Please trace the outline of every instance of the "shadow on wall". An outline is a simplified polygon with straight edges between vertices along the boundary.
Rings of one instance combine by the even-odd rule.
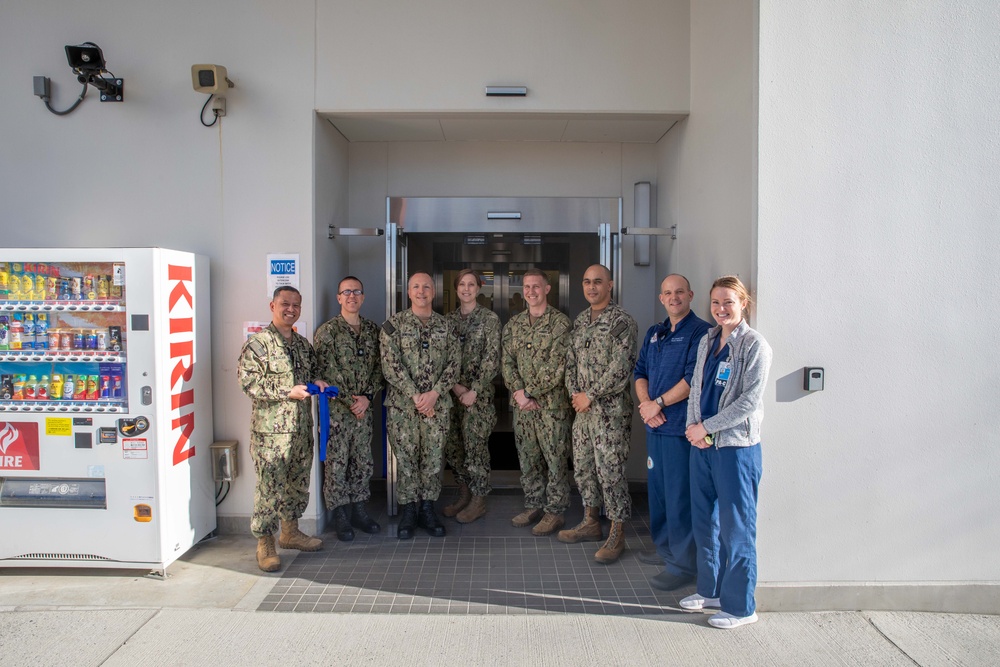
[[[777,402],[792,402],[816,392],[805,390],[803,386],[803,378],[807,368],[803,367],[776,380],[776,398]]]

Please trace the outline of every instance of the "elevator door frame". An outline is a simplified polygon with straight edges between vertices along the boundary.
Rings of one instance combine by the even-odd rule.
[[[543,234],[598,234],[600,263],[611,270],[613,282],[621,289],[621,234],[623,219],[623,200],[619,198],[432,198],[414,197],[406,198],[386,197],[386,320],[405,309],[408,275],[407,234],[464,234],[475,235],[493,233],[534,235]],[[382,415],[383,437],[383,460],[386,476],[387,512],[391,517],[397,513],[397,462],[388,439],[386,424],[386,411],[383,405]]]

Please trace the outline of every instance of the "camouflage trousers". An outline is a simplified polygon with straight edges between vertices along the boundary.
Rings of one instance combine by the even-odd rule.
[[[361,419],[357,419],[346,405],[339,401],[330,401],[330,431],[327,446],[327,458],[324,465],[323,497],[327,508],[332,509],[351,503],[368,501],[371,495],[370,482],[373,472],[373,459],[371,447],[373,424],[372,407],[368,409]]]
[[[467,484],[470,488],[473,495],[484,496],[490,494],[490,457],[488,445],[489,436],[497,422],[496,410],[492,401],[485,403],[479,400],[470,407],[466,407],[456,400],[451,410],[450,427],[444,453],[446,462],[451,466],[457,482]]]
[[[544,410],[524,411],[514,408],[514,431],[521,473],[521,483],[525,496],[525,509],[541,508],[552,514],[563,514],[569,505],[570,480],[568,471],[572,415],[569,410]]]
[[[388,407],[386,427],[389,442],[396,459],[397,483],[396,489],[398,504],[405,504],[421,500],[437,500],[441,490],[441,474],[443,463],[443,449],[450,417],[450,409],[437,409],[434,417],[424,417],[411,407],[404,408]]]
[[[274,434],[251,432],[250,441],[250,451],[256,475],[253,512],[251,518],[251,532],[256,538],[271,535],[279,528],[279,520],[293,520],[301,517],[307,505],[309,497],[309,476],[313,455],[313,441],[311,432]]]
[[[611,416],[588,412],[577,414],[572,430],[574,473],[577,485],[586,507],[600,507],[603,503],[608,518],[614,521],[623,521],[631,518],[631,502],[625,468],[630,447],[631,415]]]

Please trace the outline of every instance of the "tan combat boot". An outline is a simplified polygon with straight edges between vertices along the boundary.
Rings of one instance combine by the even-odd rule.
[[[535,508],[530,508],[525,510],[513,517],[511,522],[513,527],[525,527],[537,521],[541,518],[543,513],[541,509]]]
[[[487,511],[486,506],[486,496],[473,496],[467,506],[455,516],[458,522],[464,524],[470,523],[485,515]]]
[[[536,536],[547,536],[553,534],[565,525],[565,520],[562,514],[554,514],[546,512],[541,520],[532,530],[532,534]]]
[[[472,498],[472,494],[468,485],[464,483],[460,483],[458,490],[458,496],[453,503],[443,508],[442,513],[445,517],[454,517],[467,506]]]
[[[303,551],[317,551],[321,549],[323,545],[322,541],[318,538],[309,536],[303,533],[299,529],[297,520],[281,521],[281,529],[278,544],[281,548],[292,549]]]
[[[259,567],[262,571],[269,572],[277,571],[280,567],[280,558],[276,552],[273,535],[259,537],[256,553],[257,562]]]
[[[607,542],[595,553],[595,561],[605,564],[610,564],[616,562],[624,550],[625,544],[623,525],[622,521],[612,521]]]
[[[603,537],[600,521],[600,508],[596,507],[585,507],[585,512],[583,520],[574,528],[560,531],[557,536],[558,540],[565,543],[574,543],[586,541],[600,541]]]

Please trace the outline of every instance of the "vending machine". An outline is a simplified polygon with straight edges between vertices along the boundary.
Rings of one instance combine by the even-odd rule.
[[[163,574],[166,567],[216,528],[215,495],[209,448],[213,440],[208,259],[190,253],[156,248],[123,249],[0,249],[0,567],[65,567],[142,568]]]

